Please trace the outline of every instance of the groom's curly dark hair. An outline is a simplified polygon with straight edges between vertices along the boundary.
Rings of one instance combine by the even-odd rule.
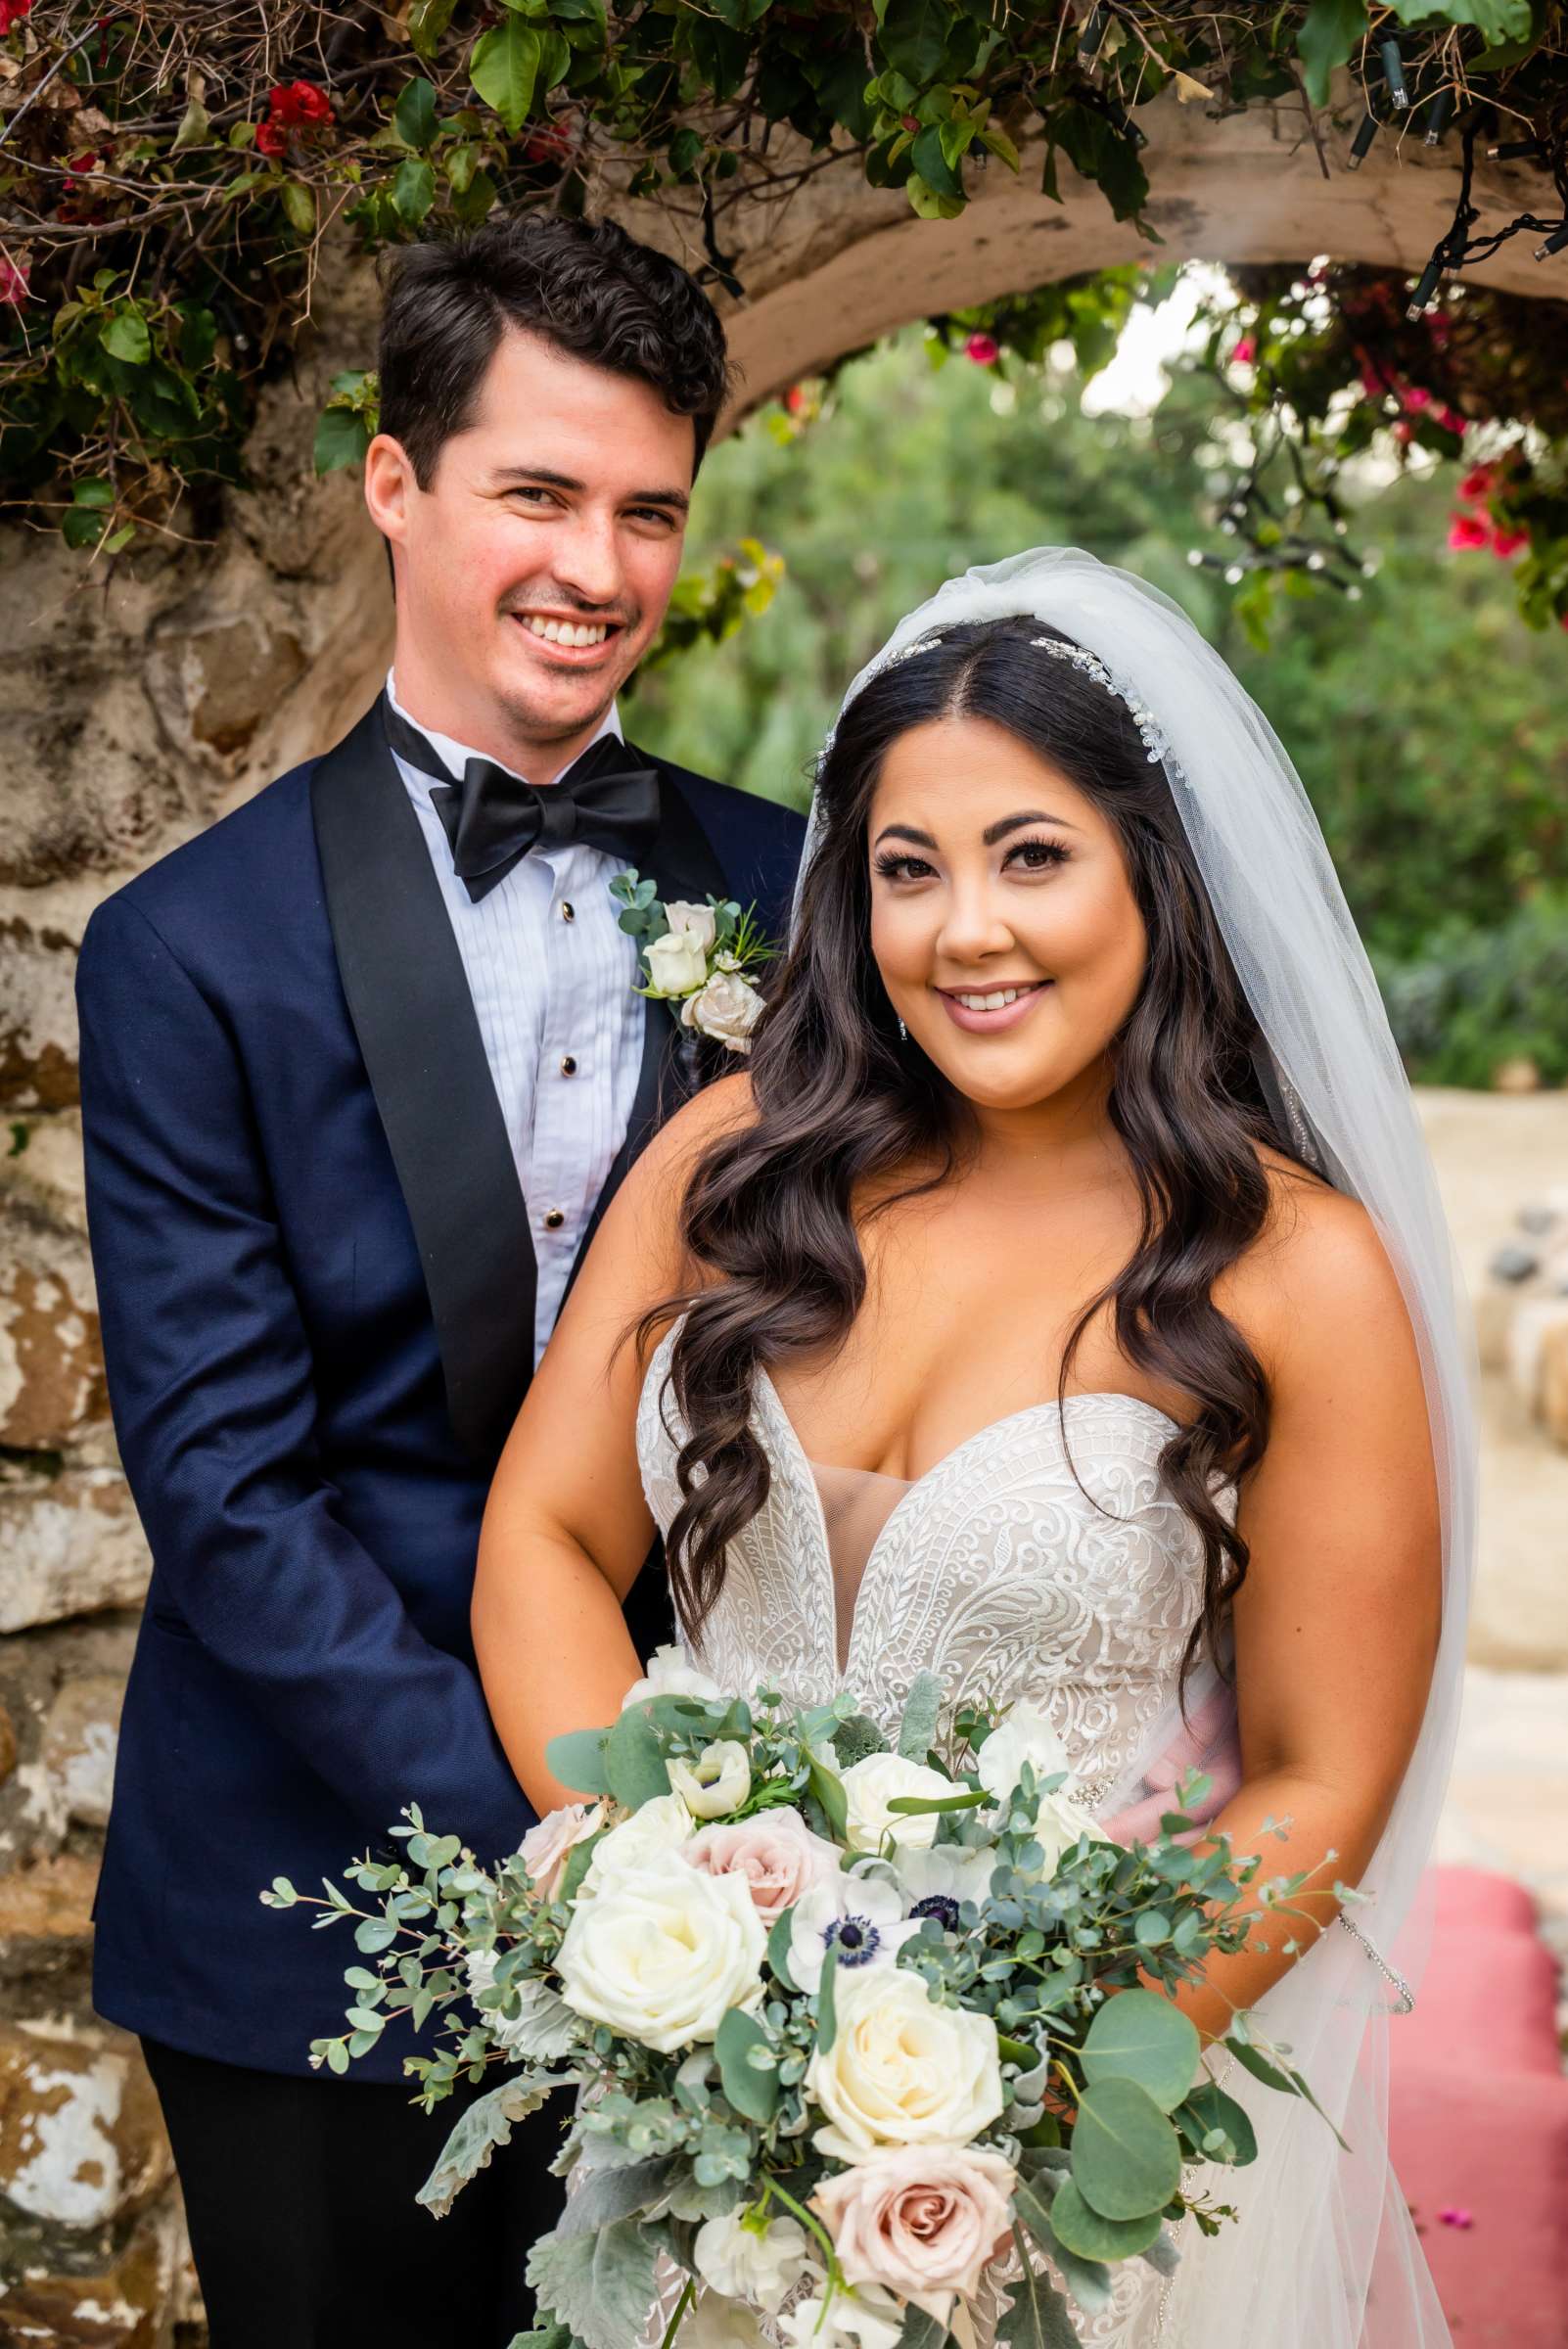
[[[1060,1400],[1085,1330],[1104,1310],[1125,1359],[1193,1397],[1194,1416],[1172,1433],[1159,1461],[1167,1487],[1199,1531],[1205,1554],[1204,1601],[1181,1663],[1181,1692],[1203,1646],[1228,1679],[1225,1614],[1248,1569],[1248,1545],[1219,1498],[1223,1480],[1242,1480],[1264,1457],[1271,1414],[1268,1375],[1245,1336],[1213,1301],[1214,1285],[1264,1230],[1271,1199],[1262,1143],[1312,1183],[1268,1084],[1268,1050],[1227,950],[1163,765],[1152,763],[1128,708],[1072,665],[1041,654],[1038,620],[958,624],[870,680],[846,709],[817,779],[820,839],[806,872],[792,943],[755,1036],[750,1065],[756,1120],[709,1145],[683,1199],[682,1240],[705,1278],[644,1316],[641,1343],[684,1310],[671,1353],[669,1384],[688,1434],[676,1460],[683,1501],[665,1539],[681,1623],[698,1639],[724,1579],[727,1546],[767,1498],[770,1470],[752,1418],[755,1371],[815,1358],[844,1340],[866,1295],[866,1268],[853,1204],[874,1190],[881,1208],[941,1184],[962,1165],[975,1131],[970,1107],[921,1052],[903,1044],[872,953],[866,821],[883,760],[907,729],[960,714],[991,719],[1064,773],[1114,825],[1148,939],[1140,994],[1111,1045],[1110,1118],[1125,1147],[1140,1198],[1142,1230],[1129,1261],[1081,1312],[1054,1372]]]
[[[535,335],[565,354],[653,387],[672,414],[690,416],[695,432],[694,472],[701,462],[732,380],[721,323],[704,292],[680,265],[613,223],[517,213],[494,216],[478,229],[398,248],[388,264],[379,349],[380,428],[402,444],[422,489],[428,489],[443,442],[466,427],[497,344],[509,329]]]

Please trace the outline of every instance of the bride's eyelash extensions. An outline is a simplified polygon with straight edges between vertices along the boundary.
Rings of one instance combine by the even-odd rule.
[[[1013,843],[1003,860],[1003,869],[1016,860],[1035,859],[1024,863],[1024,870],[1045,871],[1069,860],[1072,852],[1062,842],[1033,836]],[[917,878],[933,869],[926,860],[913,853],[883,851],[874,857],[873,868],[879,877],[894,881],[903,878]]]

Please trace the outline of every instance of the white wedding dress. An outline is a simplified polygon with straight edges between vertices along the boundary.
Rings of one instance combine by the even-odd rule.
[[[1174,1699],[1181,1654],[1202,1607],[1203,1550],[1195,1527],[1163,1486],[1157,1463],[1177,1423],[1147,1402],[1118,1393],[1075,1394],[1015,1412],[969,1437],[916,1481],[811,1465],[765,1371],[757,1371],[754,1425],[772,1471],[767,1500],[730,1546],[724,1583],[702,1638],[701,1664],[730,1693],[770,1685],[795,1705],[824,1703],[844,1689],[892,1740],[916,1675],[935,1672],[948,1692],[1001,1707],[1026,1697],[1046,1706],[1068,1753],[1079,1800],[1103,1818],[1121,1806],[1155,1725]],[[1176,2349],[1167,2325],[1173,2290],[1153,2268],[1135,2259],[1121,2268],[1110,2304],[1092,2319],[1074,2312],[1082,2340],[1102,2349]],[[654,1353],[642,1390],[636,1439],[644,1489],[662,1532],[681,1505],[674,1462],[682,1436],[666,1383],[675,1328]],[[1216,1496],[1232,1512],[1234,1490]]]

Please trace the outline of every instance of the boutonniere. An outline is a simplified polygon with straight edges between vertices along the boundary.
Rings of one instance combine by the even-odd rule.
[[[747,1052],[763,1000],[747,976],[773,953],[755,919],[755,906],[743,911],[737,902],[710,897],[705,904],[658,898],[656,882],[631,869],[617,874],[608,887],[620,908],[620,927],[639,942],[639,994],[679,1007],[677,1016],[685,1029],[718,1039],[731,1051]]]

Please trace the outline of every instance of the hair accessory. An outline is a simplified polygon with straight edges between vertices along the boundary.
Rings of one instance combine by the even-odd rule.
[[[940,635],[932,635],[913,642],[888,657],[882,666],[886,668],[940,647],[945,639]]]
[[[1169,762],[1169,744],[1154,715],[1130,689],[1119,683],[1099,658],[1083,646],[1052,636],[1030,639],[1032,647],[1044,650],[1054,658],[1066,661],[1091,678],[1128,708],[1146,750],[1149,763]]]

